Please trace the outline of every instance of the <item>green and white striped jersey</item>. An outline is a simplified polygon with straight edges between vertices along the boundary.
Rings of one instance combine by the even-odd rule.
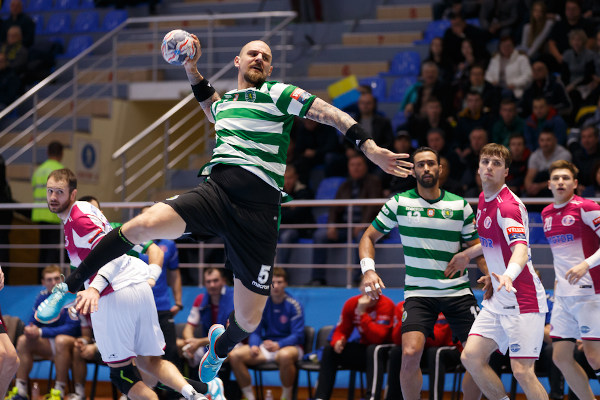
[[[278,190],[282,190],[283,186],[288,146],[290,141],[290,134],[295,116],[304,117],[316,97],[298,87],[274,81],[264,82],[260,89],[252,88],[241,90],[233,90],[226,93],[220,101],[213,103],[211,110],[215,121],[216,143],[211,160],[200,170],[200,175],[208,175],[213,166],[218,163],[241,166],[253,173]]]
[[[372,224],[374,228],[383,233],[387,233],[398,226],[404,251],[406,269],[405,290],[405,298],[416,296],[438,297],[443,296],[459,296],[471,294],[469,279],[466,270],[462,274],[458,273],[449,278],[443,276],[448,263],[456,253],[461,252],[461,241],[470,241],[478,238],[471,206],[461,197],[442,190],[441,197],[429,202],[418,195],[416,188],[402,193],[397,194],[387,201]]]

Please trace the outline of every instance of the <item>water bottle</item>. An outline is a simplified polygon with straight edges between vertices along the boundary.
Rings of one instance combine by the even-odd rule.
[[[32,385],[31,394],[31,400],[39,400],[40,393],[39,384],[36,382],[35,381]]]
[[[265,400],[273,400],[273,397],[272,390],[269,389],[266,391]]]

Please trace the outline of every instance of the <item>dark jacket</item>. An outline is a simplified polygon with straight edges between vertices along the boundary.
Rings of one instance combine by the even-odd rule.
[[[382,195],[382,187],[381,180],[376,176],[372,174],[367,174],[363,179],[357,182],[360,187],[357,198],[361,199],[372,198],[380,198]],[[369,223],[373,221],[377,215],[381,207],[376,205],[377,206],[361,206],[361,216],[360,221],[355,221],[353,222]],[[353,181],[349,179],[340,185],[340,186],[336,194],[336,199],[352,199],[352,189]],[[344,213],[347,209],[347,207],[331,207],[330,209],[328,221],[336,223],[344,222]]]
[[[391,122],[388,118],[380,115],[374,114],[371,119],[372,123],[372,133],[373,139],[378,146],[391,150],[392,148],[394,137]],[[356,120],[360,123],[361,119],[360,113]]]
[[[563,84],[553,75],[549,75],[543,85],[540,86],[535,80],[525,90],[519,104],[522,116],[529,116],[532,112],[533,99],[540,97],[543,97],[547,100],[548,104],[559,112],[568,111],[571,107],[571,102]]]

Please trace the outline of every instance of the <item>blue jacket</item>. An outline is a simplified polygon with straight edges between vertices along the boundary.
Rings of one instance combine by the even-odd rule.
[[[152,241],[159,246],[164,253],[164,259],[161,273],[155,285],[152,289],[157,309],[157,311],[168,311],[173,306],[167,279],[167,272],[173,270],[178,269],[179,262],[178,257],[178,251],[175,242],[171,240],[160,239]],[[140,255],[140,259],[141,259],[148,264],[148,257],[145,253]]]
[[[79,320],[73,321],[68,315],[68,311],[65,307],[61,310],[59,319],[51,324],[43,324],[34,319],[34,314],[38,306],[52,294],[44,288],[38,295],[35,301],[32,312],[29,319],[29,324],[33,324],[41,328],[42,328],[42,338],[53,338],[61,334],[77,337],[81,336],[81,329]]]
[[[208,336],[208,331],[213,324],[221,324],[226,327],[230,313],[234,311],[233,288],[228,286],[224,286],[224,292],[223,292],[219,302],[219,309],[217,319],[217,321],[213,321],[210,303],[210,296],[204,294],[199,308],[200,314],[200,319],[202,326],[203,336]]]
[[[303,307],[298,301],[286,293],[285,300],[280,304],[274,304],[270,296],[267,300],[262,319],[260,324],[254,332],[249,336],[249,345],[254,346],[258,346],[265,340],[271,340],[277,342],[281,348],[296,345],[303,346],[304,342],[304,324],[305,326]]]

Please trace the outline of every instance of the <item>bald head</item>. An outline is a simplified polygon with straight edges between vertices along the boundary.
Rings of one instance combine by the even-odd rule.
[[[271,74],[273,68],[271,64],[272,60],[272,53],[270,48],[265,42],[257,40],[258,41],[252,41],[243,46],[238,56],[235,57],[234,64],[239,70],[238,77],[238,89],[246,89],[252,87],[260,88]]]
[[[271,50],[267,43],[263,41],[259,40],[255,40],[255,41],[248,42],[248,43],[244,45],[240,51],[239,56],[240,56],[245,53],[248,49],[249,48],[260,48],[264,50],[266,49],[267,50],[269,55],[272,55]]]

